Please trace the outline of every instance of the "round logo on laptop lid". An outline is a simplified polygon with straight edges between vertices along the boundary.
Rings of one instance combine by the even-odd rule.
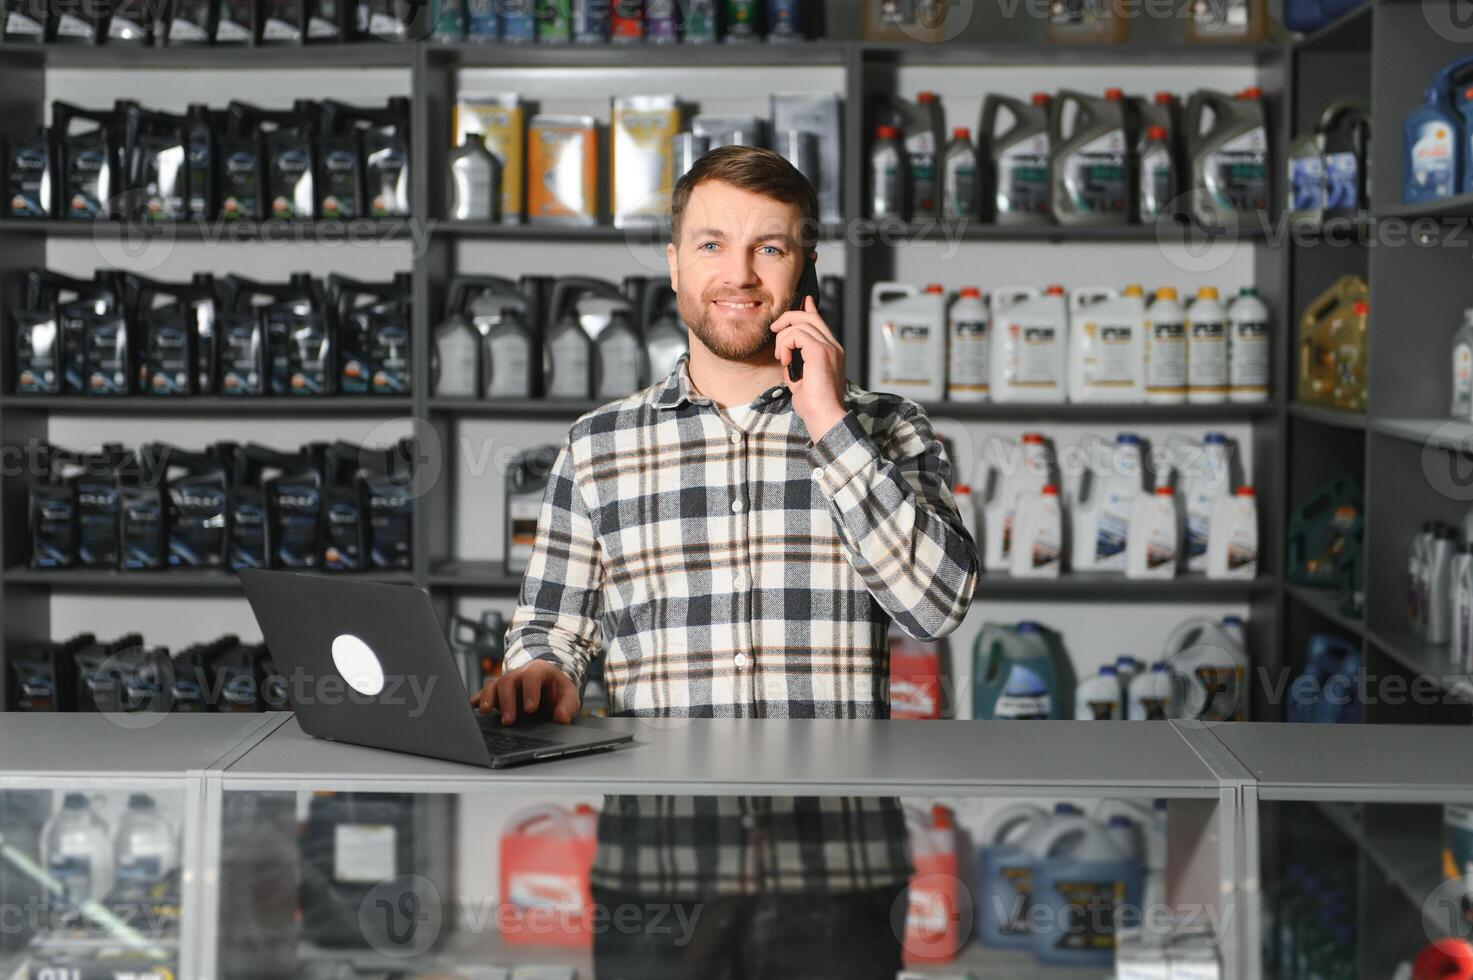
[[[378,695],[383,689],[385,680],[381,662],[366,642],[352,634],[341,634],[335,638],[332,644],[332,656],[335,667],[353,689],[359,693],[368,696]]]

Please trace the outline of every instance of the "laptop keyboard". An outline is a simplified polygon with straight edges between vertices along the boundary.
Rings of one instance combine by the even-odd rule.
[[[522,734],[515,734],[504,732],[483,732],[482,733],[484,743],[493,755],[500,755],[516,752],[543,748],[557,744],[550,740]]]

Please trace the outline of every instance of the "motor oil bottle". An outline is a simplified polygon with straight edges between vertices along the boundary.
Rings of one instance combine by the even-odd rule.
[[[1051,0],[1048,10],[1047,36],[1051,43],[1124,43],[1130,36],[1130,19],[1114,0]]]
[[[232,314],[224,336],[226,354],[231,360],[251,354],[255,337],[237,329],[247,317],[237,315],[253,308],[259,316],[265,373],[256,387],[250,384],[254,361],[237,362],[221,374],[226,393],[268,393],[275,396],[332,394],[336,386],[335,342],[320,285],[307,273],[294,273],[285,284],[269,284],[233,275],[226,277],[227,302]]]
[[[595,399],[603,401],[621,398],[632,393],[644,385],[645,360],[642,340],[632,320],[628,307],[612,309],[610,322],[599,334],[595,342],[594,379]]]
[[[1288,206],[1292,218],[1311,228],[1317,228],[1322,223],[1325,205],[1325,160],[1322,152],[1320,134],[1316,132],[1299,136],[1291,142],[1286,161],[1288,192]]]
[[[1065,717],[1072,709],[1071,671],[1060,637],[1037,622],[1023,621],[1012,627],[987,624],[978,636],[973,653],[973,718],[985,720],[1056,720]]]
[[[1056,475],[1053,455],[1043,435],[1029,431],[1016,443],[1006,447],[995,439],[991,444],[995,464],[989,477],[989,488],[983,508],[984,527],[982,560],[987,571],[1007,571],[1010,567],[1011,549],[1017,525],[1017,510],[1021,499],[1040,495],[1044,486],[1054,483]]]
[[[437,397],[468,398],[478,397],[482,389],[480,355],[482,336],[467,316],[466,305],[471,288],[459,277],[452,282],[446,306],[446,318],[435,328],[431,369],[431,393]],[[508,293],[515,293],[515,282],[502,280],[508,287]]]
[[[1441,525],[1434,532],[1433,539],[1427,553],[1425,579],[1427,584],[1424,591],[1426,610],[1424,640],[1431,645],[1446,645],[1450,642],[1452,623],[1452,599],[1453,581],[1451,573],[1456,541],[1456,530],[1450,526]]]
[[[1211,522],[1218,500],[1233,493],[1232,449],[1226,435],[1216,432],[1207,432],[1200,443],[1175,434],[1168,436],[1168,448],[1178,470],[1178,488],[1181,492],[1185,522],[1185,568],[1194,573],[1205,572],[1211,536]]]
[[[1466,671],[1473,668],[1473,546],[1465,541],[1459,544],[1452,565],[1453,591],[1452,655],[1450,659],[1455,669]]]
[[[323,481],[320,462],[312,452],[303,451],[290,468],[265,482],[265,495],[268,535],[271,546],[271,567],[282,569],[315,569],[321,567]]]
[[[167,533],[167,509],[161,475],[154,470],[140,453],[135,463],[123,468],[118,479],[120,567],[125,570],[160,570],[167,567],[168,554]]]
[[[642,298],[642,318],[646,367],[645,377],[650,384],[670,376],[681,357],[687,355],[689,348],[688,331],[679,318],[674,292],[666,282],[647,282]],[[826,322],[835,322],[826,318]]]
[[[479,133],[467,133],[462,146],[452,151],[449,159],[451,191],[448,215],[451,220],[464,221],[499,221],[500,185],[501,176],[499,159],[485,148],[483,135]]]
[[[58,189],[61,218],[88,220],[106,219],[112,216],[112,205],[124,184],[124,171],[120,157],[119,136],[120,121],[113,110],[87,110],[63,101],[54,101],[52,105],[52,128],[59,152]],[[92,123],[92,128],[74,132],[73,123]]]
[[[1142,287],[1131,285],[1122,290],[1105,287],[1076,289],[1070,295],[1070,338],[1068,347],[1070,366],[1069,401],[1080,402],[1136,403],[1145,399],[1145,309]]]
[[[220,443],[215,449],[229,469],[230,481],[229,546],[227,561],[230,569],[270,567],[271,559],[265,489],[265,483],[271,477],[278,475],[295,462],[295,455],[282,454],[253,444],[242,447]]]
[[[1346,411],[1365,412],[1368,344],[1367,339],[1369,304],[1364,299],[1352,302],[1349,315],[1339,318],[1332,326],[1331,339],[1335,360],[1335,382],[1332,395],[1333,406]]]
[[[1213,721],[1242,721],[1248,719],[1250,687],[1248,681],[1250,662],[1240,634],[1230,626],[1209,616],[1196,616],[1186,620],[1173,630],[1166,641],[1163,662],[1169,666],[1176,692],[1173,717]]]
[[[1307,306],[1300,319],[1299,334],[1298,395],[1301,402],[1331,403],[1336,383],[1336,353],[1331,333],[1337,321],[1344,317],[1353,303],[1369,296],[1365,279],[1351,273],[1338,279]]]
[[[1231,98],[1220,92],[1205,89],[1194,93],[1187,102],[1184,124],[1190,168],[1191,211],[1198,224],[1209,229],[1236,228],[1240,223],[1254,220],[1267,209],[1269,189],[1269,145],[1260,88],[1249,87]]]
[[[1186,39],[1190,43],[1225,42],[1230,43],[1251,43],[1264,41],[1268,38],[1269,16],[1266,0],[1195,0],[1191,6],[1191,15],[1185,26]]]
[[[1026,845],[1030,838],[1036,838],[1051,820],[1050,815],[1032,803],[1019,803],[1004,808],[993,817],[984,832],[978,854],[977,917],[977,934],[981,943],[989,947],[1023,949],[1030,944],[1027,910],[1032,891],[1033,855]],[[1057,804],[1054,814],[1060,817],[1079,813],[1077,809],[1068,804]]]
[[[1153,222],[1168,212],[1179,192],[1173,154],[1167,129],[1159,126],[1148,127],[1138,159],[1136,184],[1137,188],[1137,213],[1141,222]]]
[[[987,300],[976,286],[961,288],[959,297],[950,307],[948,319],[947,368],[946,374],[947,382],[946,398],[950,401],[975,403],[989,401],[991,376],[990,364],[992,343],[990,313]]]
[[[80,473],[79,462],[73,454],[51,446],[43,446],[40,471],[32,474],[27,482],[29,549],[29,567],[36,569],[70,568],[76,564],[78,555],[77,497],[74,478]]]
[[[168,564],[171,568],[218,569],[223,567],[228,556],[228,479],[224,462],[206,453],[190,453],[144,446],[139,452],[157,452],[157,463],[152,463],[162,472],[167,495],[167,518]]]
[[[946,340],[947,318],[944,294],[939,285],[929,285],[923,290],[911,283],[878,282],[871,287],[870,308],[870,389],[895,392],[918,401],[940,401],[945,395]]]
[[[59,394],[63,391],[61,333],[55,309],[50,308],[42,310],[17,310],[12,312],[15,334],[15,389],[18,394]]]
[[[1244,286],[1227,309],[1228,345],[1228,400],[1235,403],[1261,403],[1268,399],[1270,358],[1269,313],[1255,287]]]
[[[1188,378],[1187,401],[1193,404],[1220,404],[1228,399],[1228,331],[1227,314],[1219,301],[1217,288],[1209,286],[1199,287],[1196,298],[1187,311],[1186,325]]]
[[[265,306],[273,298],[254,292],[255,283],[228,275],[221,285],[222,309],[219,318],[219,356],[218,370],[220,393],[227,396],[259,396],[267,393],[269,384],[269,369]]]
[[[1062,516],[1058,487],[1047,483],[1037,495],[1020,497],[1015,521],[1016,535],[1010,550],[1010,572],[1014,577],[1057,578],[1062,571],[1063,544]]]
[[[107,312],[100,312],[100,303],[81,310],[82,357],[85,394],[96,396],[126,396],[134,393],[136,378],[136,358],[133,332],[123,309],[115,308]]]
[[[938,95],[931,91],[921,91],[914,102],[895,100],[896,111],[900,121],[908,172],[909,212],[912,218],[936,217],[940,214],[941,198],[941,158],[945,148],[944,112]]]
[[[1186,314],[1178,303],[1176,290],[1171,287],[1160,287],[1146,312],[1145,327],[1145,400],[1152,404],[1183,404],[1187,398],[1188,349],[1186,327]]]
[[[362,447],[340,441],[327,448],[324,457],[322,492],[323,542],[322,567],[327,571],[360,571],[368,566],[368,509],[365,490],[361,477],[361,462],[367,455]]]
[[[1128,721],[1162,721],[1174,717],[1174,684],[1166,662],[1159,662],[1151,665],[1150,669],[1139,673],[1131,679],[1127,712]]]
[[[1133,579],[1158,578],[1173,578],[1177,573],[1181,556],[1180,539],[1180,523],[1174,491],[1168,486],[1160,486],[1151,494],[1141,494],[1136,498],[1130,519],[1130,536],[1126,553],[1126,577]]]
[[[367,504],[368,562],[370,568],[383,571],[410,571],[413,566],[413,493],[414,461],[419,453],[413,437],[406,437],[393,446],[367,455],[368,463],[360,471],[360,481]]]
[[[618,286],[605,280],[578,276],[568,276],[557,279],[550,306],[550,325],[544,346],[544,373],[548,398],[593,398],[595,380],[607,381],[610,386],[623,389],[628,384],[625,394],[638,388],[638,378],[629,378],[627,372],[630,361],[610,361],[609,372],[594,375],[601,370],[596,337],[611,323],[613,310],[620,309],[628,313],[628,300]],[[617,377],[621,363],[624,368],[624,377]]]
[[[122,470],[134,459],[120,444],[107,444],[97,450],[83,455],[82,470],[73,477],[77,527],[77,563],[83,567],[117,568],[119,560],[119,542],[118,537],[119,515],[117,484]]]
[[[1081,682],[1076,689],[1074,720],[1105,721],[1123,720],[1123,710],[1119,677],[1114,665],[1101,666],[1098,674]]]
[[[1032,287],[1001,287],[993,293],[994,331],[991,394],[995,402],[1063,402],[1067,391],[1068,377],[1068,314],[1066,297],[1062,286],[1052,285],[1042,292]]]
[[[355,139],[361,167],[358,182],[361,188],[357,213],[375,217],[403,217],[411,214],[410,188],[411,172],[409,146],[410,124],[410,103],[407,97],[388,98],[383,108],[369,109],[330,100],[320,101],[322,131]]]
[[[1233,494],[1219,497],[1215,502],[1210,526],[1206,572],[1209,579],[1252,579],[1256,577],[1258,565],[1258,530],[1256,497],[1253,487],[1242,486]]]
[[[59,214],[53,177],[55,154],[53,134],[39,127],[30,137],[8,138],[4,140],[5,202],[3,213],[6,218],[49,218]]]
[[[1450,416],[1459,419],[1473,418],[1473,308],[1465,309],[1463,325],[1454,333],[1452,344],[1452,375]]]
[[[406,395],[411,391],[410,329],[411,307],[411,285],[408,274],[401,273],[388,283],[368,283],[333,273],[328,276],[326,287],[327,306],[338,348],[338,391],[347,394]]]
[[[1461,129],[1444,76],[1441,72],[1424,94],[1423,104],[1412,111],[1403,123],[1403,171],[1402,194],[1404,204],[1420,203],[1452,196],[1461,184],[1462,151],[1459,135]]]
[[[542,502],[552,469],[557,459],[558,447],[549,445],[531,447],[517,456],[507,470],[504,545],[504,568],[507,575],[520,576],[527,570],[535,544],[538,521]]]
[[[132,318],[138,329],[140,349],[139,390],[150,395],[213,394],[214,388],[215,342],[219,306],[212,275],[198,272],[189,284],[172,284],[149,279],[135,274],[127,274],[124,279]]]
[[[312,219],[320,216],[315,180],[317,155],[318,121],[311,104],[299,101],[297,107],[288,111],[261,112],[258,117],[262,132],[264,191],[264,217],[288,219]]]
[[[1031,912],[1042,925],[1031,933],[1033,956],[1039,964],[1108,967],[1115,962],[1117,936],[1139,923],[1144,874],[1138,856],[1120,851],[1104,825],[1083,817],[1069,817],[1053,822],[1032,845],[1039,858],[1034,876]]]
[[[1323,158],[1325,188],[1323,220],[1351,219],[1369,209],[1369,188],[1367,168],[1371,141],[1370,106],[1366,101],[1358,99],[1341,99],[1327,107],[1319,121],[1317,139]]]
[[[953,128],[951,140],[947,144],[942,166],[942,216],[951,219],[974,218],[978,214],[980,181],[977,150],[972,143],[970,129],[963,127]]]
[[[984,100],[979,129],[979,159],[985,165],[984,194],[986,216],[1000,224],[1046,224],[1052,220],[1049,172],[1050,147],[1049,124],[1050,95],[1035,92],[1027,103],[1001,94],[989,94]],[[999,132],[998,122],[1004,123],[1007,127]]]
[[[1112,446],[1096,436],[1085,444],[1090,465],[1080,477],[1070,508],[1071,528],[1071,569],[1076,572],[1125,572],[1135,503],[1144,492],[1145,468],[1139,436],[1132,433],[1119,433]]]
[[[1051,104],[1049,120],[1051,205],[1056,220],[1061,224],[1074,225],[1124,224],[1129,220],[1133,195],[1132,160],[1125,100],[1120,88],[1109,88],[1101,99],[1070,90],[1061,91]]]
[[[881,125],[876,128],[869,159],[870,194],[870,216],[876,220],[891,219],[905,220],[908,215],[907,204],[908,200],[907,183],[908,165],[900,142],[899,129],[890,125]]]

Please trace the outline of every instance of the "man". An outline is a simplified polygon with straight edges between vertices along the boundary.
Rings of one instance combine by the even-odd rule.
[[[764,149],[725,146],[702,157],[673,191],[669,272],[691,348],[667,379],[579,418],[557,457],[543,503],[534,550],[508,634],[504,674],[470,699],[484,713],[497,706],[505,725],[534,712],[566,724],[576,715],[585,672],[607,639],[605,678],[610,714],[653,717],[888,718],[888,622],[915,638],[938,639],[958,628],[970,603],[980,562],[950,494],[950,465],[921,408],[898,396],[864,391],[845,381],[843,350],[811,299],[791,311],[804,262],[813,262],[817,204],[811,184],[781,156]],[[695,933],[680,943],[651,917],[638,935],[610,928],[595,934],[594,960],[598,980],[661,977],[872,977],[892,980],[901,960],[899,928],[911,866],[903,816],[895,799],[690,798],[613,797],[603,807],[593,879],[595,903],[613,909],[682,905]],[[802,353],[802,379],[787,379],[793,352]]]

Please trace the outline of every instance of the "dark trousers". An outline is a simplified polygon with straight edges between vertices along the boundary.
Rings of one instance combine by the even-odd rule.
[[[840,895],[808,894],[776,894],[673,901],[593,887],[595,920],[593,955],[595,980],[857,980],[893,980],[901,965],[901,942],[906,912],[906,886]]]

